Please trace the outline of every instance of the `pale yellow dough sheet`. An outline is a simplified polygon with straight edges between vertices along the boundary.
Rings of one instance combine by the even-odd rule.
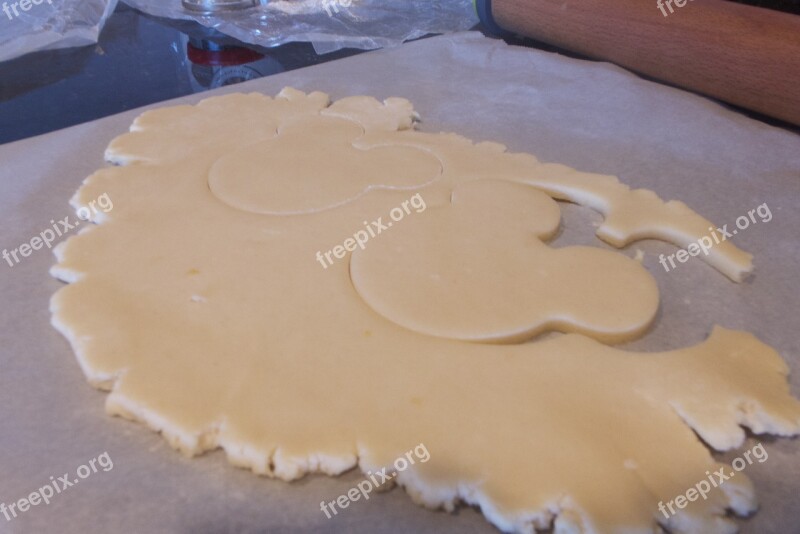
[[[451,134],[420,133],[413,129],[414,111],[407,100],[352,97],[330,104],[327,95],[286,89],[276,97],[236,94],[145,113],[107,149],[107,159],[122,166],[104,168],[87,179],[72,201],[77,208],[107,192],[115,208],[57,248],[53,275],[68,282],[51,300],[53,323],[70,342],[90,383],[108,391],[107,411],[144,422],[188,455],[222,447],[232,463],[290,481],[313,471],[335,475],[357,466],[364,472],[387,466],[416,444],[425,443],[431,458],[400,473],[396,479],[417,503],[450,509],[459,502],[478,505],[489,521],[504,531],[528,532],[553,525],[556,532],[655,532],[659,522],[676,532],[721,533],[736,529],[725,509],[746,515],[757,506],[750,483],[743,472],[667,520],[657,503],[674,499],[718,467],[704,443],[723,451],[743,444],[745,425],[755,432],[788,436],[800,433],[800,403],[789,395],[786,366],[777,353],[750,334],[718,328],[699,346],[658,354],[627,352],[602,344],[640,337],[654,318],[659,304],[655,280],[639,262],[601,248],[547,246],[559,225],[559,208],[548,196],[589,206],[606,216],[597,236],[617,247],[650,236],[684,246],[704,235],[712,224],[678,201],[664,202],[650,191],[631,190],[613,177],[585,173]],[[315,252],[328,250],[418,192],[428,205],[325,269],[315,259]],[[737,281],[751,269],[750,256],[726,242],[712,248],[708,263]],[[530,341],[531,336],[551,330],[578,332]]]

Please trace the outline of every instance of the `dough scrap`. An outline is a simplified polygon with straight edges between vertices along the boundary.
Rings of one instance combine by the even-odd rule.
[[[181,106],[144,113],[129,132],[111,143],[106,156],[124,166],[103,168],[88,178],[71,202],[78,208],[107,192],[115,209],[58,246],[52,274],[68,283],[51,298],[52,324],[67,337],[90,384],[108,391],[106,411],[146,423],[189,456],[222,446],[231,462],[262,474],[292,481],[314,471],[334,475],[357,466],[364,472],[388,466],[413,445],[424,442],[431,458],[398,474],[396,481],[421,505],[451,509],[461,501],[479,506],[489,521],[502,530],[524,532],[553,525],[556,532],[653,532],[659,522],[679,532],[728,533],[736,526],[725,513],[748,514],[756,505],[751,485],[743,472],[666,521],[656,504],[674,498],[719,467],[699,437],[719,451],[741,446],[746,426],[755,432],[791,436],[800,434],[800,403],[789,394],[786,365],[777,353],[750,334],[718,328],[698,346],[656,354],[625,352],[580,334],[567,334],[531,343],[499,345],[464,342],[416,333],[377,314],[355,291],[346,260],[324,269],[312,258],[408,198],[409,191],[386,188],[377,172],[373,188],[334,207],[293,215],[272,215],[232,208],[209,189],[209,171],[228,153],[275,138],[284,123],[299,119],[308,125],[309,157],[314,157],[314,118],[352,120],[366,132],[352,144],[361,149],[400,145],[426,151],[442,164],[435,181],[418,189],[432,211],[445,211],[459,183],[491,178],[526,184],[557,198],[586,204],[607,216],[597,235],[616,245],[646,236],[695,241],[708,222],[677,201],[664,203],[649,191],[632,191],[615,179],[536,161],[531,155],[507,154],[501,144],[473,142],[452,134],[428,134],[406,129],[415,118],[409,103],[396,99],[382,103],[361,96],[329,104],[327,95],[285,90],[275,99],[255,94],[209,98],[196,106]],[[729,276],[749,268],[749,256],[729,244],[713,248],[710,262]],[[403,236],[400,226],[368,244],[377,249]],[[547,228],[533,226],[531,230],[545,236]],[[414,226],[417,213],[401,223]]]

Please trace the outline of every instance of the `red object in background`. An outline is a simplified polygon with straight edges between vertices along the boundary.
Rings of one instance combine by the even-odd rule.
[[[235,66],[257,61],[264,58],[264,55],[248,48],[231,46],[223,47],[219,50],[210,50],[198,48],[187,42],[187,57],[194,64],[210,66]]]

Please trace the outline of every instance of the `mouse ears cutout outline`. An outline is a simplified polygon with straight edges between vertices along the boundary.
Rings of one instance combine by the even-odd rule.
[[[239,210],[270,215],[297,215],[323,211],[349,203],[373,189],[411,190],[424,186],[437,180],[442,175],[442,164],[434,155],[415,147],[399,145],[388,145],[362,149],[353,145],[365,132],[362,125],[349,119],[330,116],[308,115],[286,122],[279,127],[277,136],[237,150],[217,160],[210,168],[208,182],[212,193],[223,202]],[[253,169],[259,169],[258,176],[253,176]]]

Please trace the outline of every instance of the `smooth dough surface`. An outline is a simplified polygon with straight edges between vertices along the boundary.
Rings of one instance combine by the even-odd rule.
[[[553,236],[559,228],[560,208],[550,196],[527,185],[499,180],[473,180],[456,186],[450,202],[398,222],[398,226],[363,249],[355,249],[351,263],[351,277],[358,292],[375,310],[396,323],[422,333],[466,341],[503,342],[521,341],[550,330],[581,332],[606,342],[622,341],[643,333],[655,317],[658,309],[658,291],[654,279],[640,264],[618,253],[591,247],[550,248],[540,240]]]
[[[258,94],[236,94],[146,113],[108,147],[107,159],[122,166],[104,168],[87,179],[72,201],[77,208],[106,192],[114,203],[113,211],[98,214],[94,224],[57,247],[53,275],[68,282],[50,301],[54,324],[70,342],[90,383],[108,391],[108,413],[143,421],[188,455],[222,447],[232,463],[290,481],[310,472],[337,474],[357,466],[365,472],[388,465],[416,444],[425,443],[431,458],[400,473],[397,480],[417,503],[450,509],[461,501],[479,506],[489,521],[503,530],[525,532],[554,525],[555,532],[654,532],[658,521],[677,532],[728,533],[735,527],[725,509],[746,515],[756,507],[752,486],[742,473],[666,521],[656,503],[674,499],[718,467],[702,441],[722,451],[742,445],[745,425],[756,433],[800,434],[800,403],[789,395],[786,365],[777,353],[750,334],[718,328],[699,346],[657,354],[626,352],[599,342],[641,335],[658,305],[652,277],[636,262],[599,249],[551,249],[545,244],[558,226],[558,207],[544,195],[589,206],[606,216],[597,236],[616,246],[651,236],[683,246],[698,239],[712,224],[678,201],[664,202],[650,191],[631,190],[613,177],[585,173],[451,134],[420,133],[413,129],[414,109],[403,99],[346,98],[331,104],[327,95],[286,89],[274,99]],[[333,247],[419,192],[429,209],[413,214],[351,256],[322,268],[313,255]],[[750,256],[726,242],[712,249],[707,261],[734,280],[751,269]],[[427,275],[459,273],[461,260],[477,264],[461,296],[448,283],[409,288]],[[563,279],[589,276],[598,292],[576,305]],[[482,300],[497,291],[511,311],[497,318],[498,304],[459,310],[464,298]],[[316,171],[338,163],[348,153],[347,172],[328,174],[343,183],[331,188]],[[522,343],[536,329],[583,331]],[[467,249],[464,231],[473,232],[494,260]],[[273,150],[283,134],[291,134],[305,146]],[[605,298],[614,298],[605,317],[592,309]],[[397,173],[397,159],[408,159],[409,174]],[[628,282],[642,294],[620,292]],[[438,256],[437,242],[452,254]],[[535,295],[543,306],[523,302]],[[576,265],[569,259],[600,262]]]

